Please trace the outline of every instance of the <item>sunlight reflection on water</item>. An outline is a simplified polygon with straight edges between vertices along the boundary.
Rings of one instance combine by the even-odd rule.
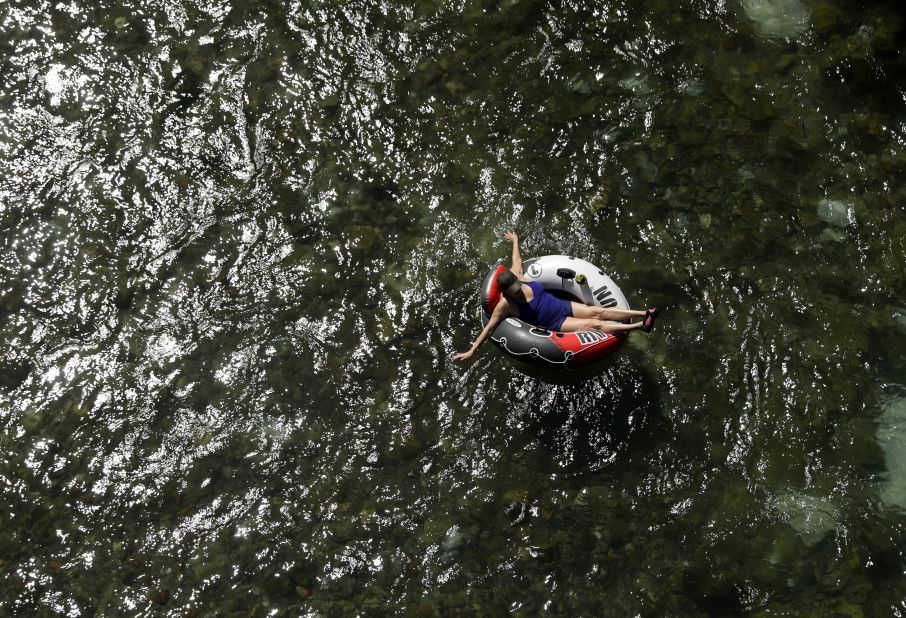
[[[0,444],[8,526],[0,537],[0,604],[14,614],[173,613],[460,613],[657,614],[794,613],[804,607],[881,615],[903,606],[898,397],[883,386],[902,373],[904,240],[901,177],[905,164],[900,57],[904,23],[884,5],[852,12],[836,5],[751,0],[713,5],[520,2],[449,5],[152,3],[89,10],[77,3],[14,2],[1,19],[6,46],[0,73],[0,320]],[[468,367],[447,359],[478,333],[476,289],[483,272],[509,252],[498,233],[517,228],[527,254],[574,253],[611,269],[633,305],[658,304],[666,310],[653,335],[634,337],[602,375],[576,386],[551,386],[521,375],[489,347]]]

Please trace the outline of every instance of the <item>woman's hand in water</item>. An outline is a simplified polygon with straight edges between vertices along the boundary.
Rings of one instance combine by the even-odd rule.
[[[452,355],[451,359],[458,361],[464,361],[470,358],[474,353],[473,349],[466,352],[456,353]]]
[[[506,231],[503,235],[506,240],[512,244],[516,245],[519,241],[517,234],[513,231]]]

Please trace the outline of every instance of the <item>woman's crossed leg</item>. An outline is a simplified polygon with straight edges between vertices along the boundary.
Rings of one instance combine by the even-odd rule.
[[[605,321],[593,318],[588,318],[566,317],[559,330],[563,332],[572,332],[588,330],[597,330],[606,333],[613,333],[643,329],[643,322],[639,321],[631,324]]]
[[[571,308],[573,317],[581,319],[589,319],[617,321],[621,321],[635,317],[645,317],[646,311],[627,310],[615,308],[608,308],[597,306],[591,306],[573,301],[571,301]]]

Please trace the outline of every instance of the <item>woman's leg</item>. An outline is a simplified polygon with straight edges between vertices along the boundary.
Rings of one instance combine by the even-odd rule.
[[[593,318],[599,320],[609,320],[620,321],[634,317],[645,317],[645,311],[626,310],[613,308],[607,308],[596,306],[591,306],[573,301],[571,303],[572,313],[574,317],[582,319]]]
[[[566,317],[560,328],[560,332],[573,332],[587,330],[596,330],[607,333],[614,333],[624,331],[628,331],[641,329],[643,325],[642,321],[629,324],[609,322],[595,319],[582,319],[575,317]]]
[[[598,330],[607,333],[612,333],[639,330],[643,329],[643,322],[626,323],[605,321],[601,321],[600,320]]]
[[[597,318],[603,320],[608,320],[621,321],[635,317],[643,317],[646,315],[645,311],[631,310],[627,310],[611,308],[596,307],[599,311]]]

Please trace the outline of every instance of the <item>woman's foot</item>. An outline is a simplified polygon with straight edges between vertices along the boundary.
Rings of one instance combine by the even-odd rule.
[[[659,312],[659,308],[655,307],[650,308],[646,309],[642,329],[647,333],[651,331],[654,325],[655,319]]]

